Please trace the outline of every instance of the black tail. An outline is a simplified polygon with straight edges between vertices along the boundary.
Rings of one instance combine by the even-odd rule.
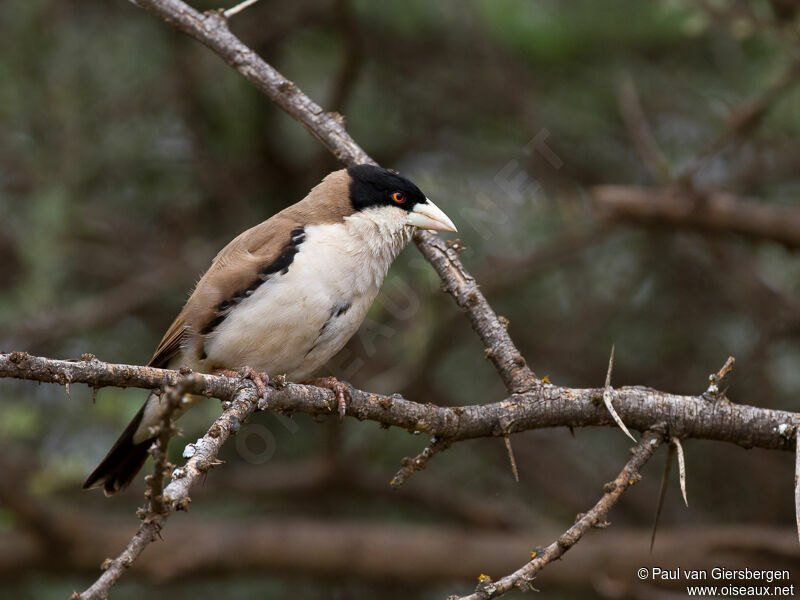
[[[89,476],[83,484],[83,489],[88,489],[102,486],[107,497],[126,488],[140,471],[148,456],[148,450],[153,442],[153,438],[137,443],[133,443],[133,437],[141,422],[144,414],[145,403],[101,462]]]

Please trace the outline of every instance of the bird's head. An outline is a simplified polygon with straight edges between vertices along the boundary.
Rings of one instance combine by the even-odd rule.
[[[350,200],[355,211],[374,210],[389,211],[405,224],[422,229],[450,231],[458,231],[448,216],[423,194],[413,182],[397,173],[374,165],[363,164],[348,168],[347,172],[350,177]]]

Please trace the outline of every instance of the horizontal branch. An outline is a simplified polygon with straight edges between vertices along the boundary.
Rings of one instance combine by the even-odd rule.
[[[195,578],[274,574],[280,576],[348,578],[352,580],[452,585],[453,580],[474,583],[481,572],[496,574],[508,572],[529,556],[534,545],[559,535],[553,527],[529,527],[512,531],[494,531],[441,525],[349,520],[334,517],[258,516],[246,519],[226,519],[213,514],[204,516],[202,526],[192,519],[172,521],[165,538],[138,559],[132,575],[153,585],[188,582]],[[683,528],[662,530],[653,555],[647,555],[648,532],[644,529],[614,527],[597,536],[587,535],[567,561],[555,561],[539,576],[542,585],[552,590],[594,591],[600,573],[624,585],[631,585],[638,567],[656,565],[666,570],[688,566],[709,571],[719,564],[719,548],[726,548],[726,568],[795,569],[797,540],[790,528],[739,524],[729,526]],[[66,562],[71,574],[94,575],[99,561],[125,544],[130,536],[130,520],[81,510],[68,512],[75,549],[57,562],[30,533],[12,529],[0,537],[0,577],[6,582],[33,575],[62,574]],[[662,581],[657,589],[674,588],[681,582]],[[458,549],[458,560],[453,560],[453,548]]]
[[[603,388],[576,389],[547,384],[527,393],[513,395],[500,402],[460,407],[443,407],[352,389],[346,415],[362,420],[368,420],[446,439],[452,442],[482,437],[501,437],[510,433],[552,427],[617,426],[603,404]],[[629,428],[644,431],[661,422],[667,423],[669,435],[683,439],[696,438],[730,442],[741,446],[791,451],[795,448],[794,435],[800,421],[799,413],[735,404],[724,397],[714,401],[705,400],[702,395],[686,396],[671,394],[644,387],[623,387],[613,390],[613,404],[618,414]],[[240,387],[256,392],[249,380],[125,365],[104,363],[95,359],[84,361],[53,360],[18,352],[0,355],[0,376],[62,384],[83,383],[96,387],[106,386],[156,388],[187,378],[186,389],[195,393],[227,399]],[[290,384],[281,390],[271,389],[268,400],[269,409],[284,413],[335,414],[338,405],[332,391],[312,386]]]
[[[232,397],[240,383],[237,379],[204,374],[196,372],[185,372],[142,366],[108,363],[100,361],[92,354],[84,354],[80,360],[58,360],[34,356],[24,352],[0,353],[0,377],[6,377],[31,380],[68,386],[72,383],[82,383],[94,388],[110,387],[150,389],[159,389],[165,386],[181,385],[186,393],[204,395],[225,400]]]
[[[591,190],[594,203],[603,214],[614,219],[627,220],[645,223],[694,228],[723,233],[734,233],[756,238],[774,241],[793,248],[800,247],[800,208],[742,199],[730,194],[718,192],[695,196],[680,188],[652,188],[623,185],[597,185]]]

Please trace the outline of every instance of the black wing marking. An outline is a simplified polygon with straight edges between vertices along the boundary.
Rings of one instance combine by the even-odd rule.
[[[210,333],[221,324],[234,306],[250,296],[264,283],[277,273],[284,275],[288,272],[295,256],[299,252],[299,248],[306,238],[304,226],[291,231],[289,240],[284,246],[280,254],[270,263],[260,269],[256,278],[245,288],[236,292],[233,296],[219,303],[216,308],[216,316],[203,329],[200,333],[205,336]]]
[[[327,328],[335,319],[347,313],[352,305],[351,301],[339,301],[332,307],[328,318],[322,326],[314,343],[304,356],[308,356],[318,345],[322,339]]]

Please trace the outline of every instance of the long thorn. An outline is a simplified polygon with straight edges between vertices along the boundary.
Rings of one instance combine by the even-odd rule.
[[[675,452],[675,447],[671,445],[669,447],[662,479],[658,502],[652,530],[650,544],[650,551],[652,554],[658,526],[665,498],[672,463]]]
[[[607,409],[616,423],[627,436],[635,442],[637,441],[627,428],[613,407],[612,403],[613,395],[613,390],[610,385],[611,381],[611,374],[613,369],[614,359],[614,353],[615,347],[613,344],[612,346],[603,395],[603,401]]]
[[[674,447],[677,451],[677,455],[679,471],[679,479],[682,496],[686,507],[688,508],[688,502],[686,490],[686,474],[684,453],[680,439],[672,436],[670,448]]]
[[[244,0],[244,1],[229,9],[225,10],[223,14],[226,19],[228,19],[249,7],[260,0]]]
[[[520,480],[513,450],[511,445],[510,436],[505,434],[504,438],[509,460],[514,478],[518,484]]]

